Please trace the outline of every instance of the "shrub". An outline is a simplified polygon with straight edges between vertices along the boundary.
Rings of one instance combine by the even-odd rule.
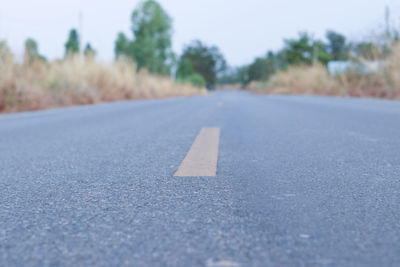
[[[341,74],[336,77],[331,77],[328,73],[327,69],[322,65],[312,65],[294,66],[290,67],[286,70],[276,72],[267,82],[253,82],[247,87],[255,92],[266,93],[295,94],[307,94],[330,95],[365,97],[372,97],[400,99],[400,41],[390,47],[388,56],[383,59],[383,69],[366,74],[362,74],[351,71]],[[357,61],[364,62],[361,58]]]
[[[188,83],[189,83],[196,87],[201,88],[205,88],[206,84],[206,82],[202,75],[195,73],[190,75],[182,81]]]
[[[119,60],[111,64],[100,64],[92,57],[83,58],[78,55],[69,56],[65,60],[48,63],[38,59],[28,64],[17,64],[14,60],[12,54],[0,46],[0,111],[7,112],[38,109],[61,106],[85,104],[107,101],[112,101],[130,99],[157,98],[198,94],[205,91],[197,88],[188,83],[184,84],[174,82],[170,77],[152,75],[144,69],[138,72],[135,64],[127,60]]]

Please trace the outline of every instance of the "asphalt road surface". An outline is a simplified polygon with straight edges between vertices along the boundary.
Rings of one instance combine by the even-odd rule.
[[[286,266],[400,266],[400,102],[388,101],[294,96],[262,96],[241,92],[218,92],[207,96],[161,100],[124,102],[6,115],[0,115],[0,266]],[[188,154],[187,164],[180,174],[195,167],[189,165],[201,159],[201,153],[218,154],[217,170],[210,162],[208,177],[174,176]],[[200,139],[202,129],[211,129]]]

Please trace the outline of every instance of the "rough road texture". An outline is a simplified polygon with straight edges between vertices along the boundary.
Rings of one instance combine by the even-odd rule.
[[[0,116],[0,266],[221,266],[400,266],[400,103],[387,101],[305,97],[257,96],[239,92],[226,92],[199,97],[162,100],[129,102]],[[173,176],[202,127],[221,127],[217,177],[190,178]]]

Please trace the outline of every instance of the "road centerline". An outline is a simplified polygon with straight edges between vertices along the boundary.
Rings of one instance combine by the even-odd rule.
[[[195,176],[216,177],[218,158],[219,146],[220,132],[220,128],[202,128],[191,147],[174,176],[179,177],[197,177]]]

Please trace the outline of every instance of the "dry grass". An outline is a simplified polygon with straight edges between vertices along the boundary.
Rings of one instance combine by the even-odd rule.
[[[286,94],[299,94],[322,95],[352,96],[357,97],[374,97],[396,99],[400,99],[400,42],[392,47],[390,55],[384,61],[384,67],[382,71],[369,74],[360,74],[349,72],[332,78],[325,67],[321,65],[307,66],[293,66],[284,71],[279,71],[270,78],[268,82],[253,82],[247,87],[257,93]]]
[[[15,63],[13,55],[4,50],[0,54],[0,112],[9,112],[42,109],[52,107],[87,104],[110,101],[133,99],[162,98],[176,96],[188,96],[206,92],[204,90],[200,90],[188,84],[177,84],[170,78],[150,75],[147,71],[136,72],[136,66],[130,61],[120,61],[109,64],[100,64],[92,58],[82,58],[78,56],[72,57],[62,61],[47,63],[37,60],[29,63],[19,64]]]
[[[384,71],[384,76],[386,83],[386,87],[387,85],[386,91],[389,97],[395,98],[399,98],[400,96],[400,43],[397,43],[396,45],[392,47],[391,54],[385,62]]]
[[[326,69],[326,68],[320,65],[314,66],[294,66],[285,71],[280,71],[271,77],[268,82],[254,82],[249,85],[250,88],[257,91],[259,90],[266,91],[277,94],[332,94],[334,90],[335,86]]]
[[[224,90],[228,91],[233,90],[239,90],[243,88],[242,84],[238,83],[234,83],[236,84],[221,84],[216,86],[216,90]]]

